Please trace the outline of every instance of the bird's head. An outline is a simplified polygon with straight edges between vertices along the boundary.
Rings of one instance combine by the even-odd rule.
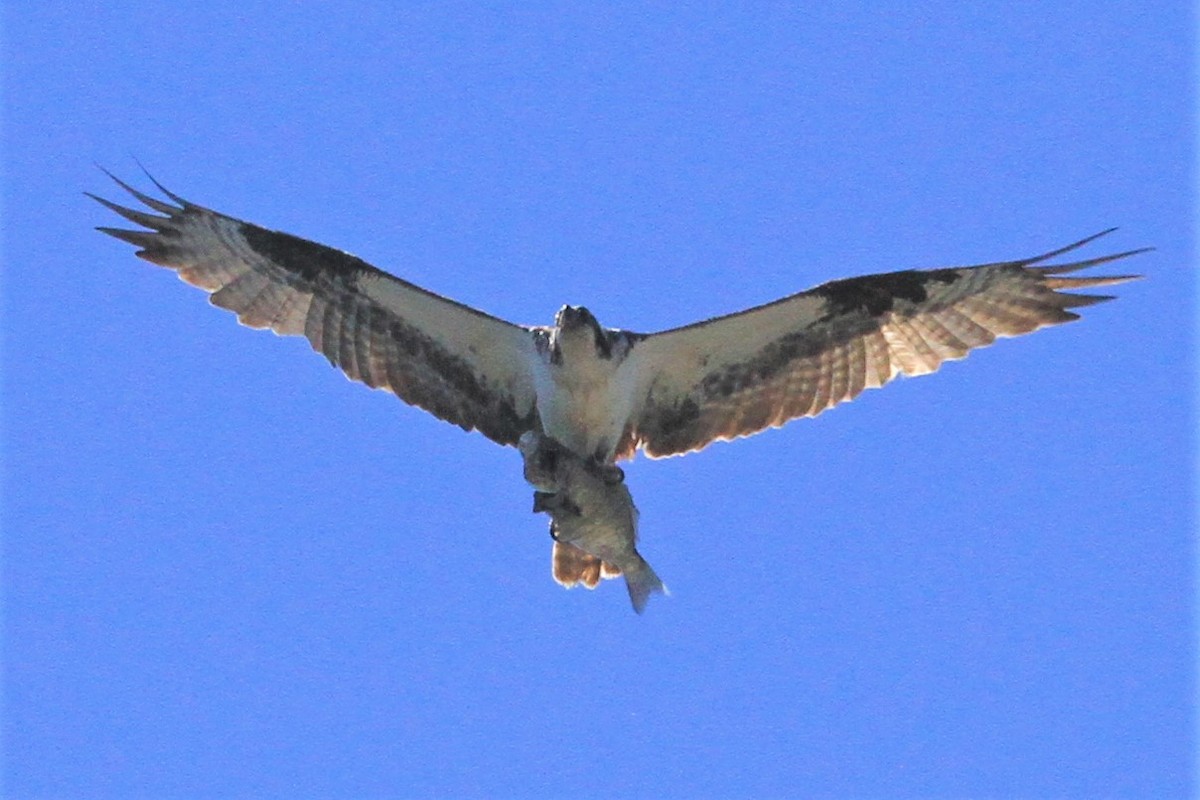
[[[587,308],[564,305],[558,311],[555,318],[555,325],[561,331],[567,332],[584,329],[600,330],[600,326],[595,318]]]
[[[580,355],[591,357],[598,355],[607,359],[611,353],[611,347],[605,332],[591,312],[584,307],[563,305],[557,313],[555,319],[555,349],[561,359],[562,349],[570,351],[579,351]]]

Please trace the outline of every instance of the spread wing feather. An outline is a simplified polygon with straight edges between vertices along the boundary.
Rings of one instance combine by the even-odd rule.
[[[1051,252],[1021,260],[968,267],[888,273],[834,281],[751,310],[652,335],[640,342],[630,357],[640,359],[637,372],[650,377],[642,410],[629,428],[620,456],[630,456],[638,445],[654,458],[696,451],[712,442],[749,435],[798,417],[813,416],[903,375],[923,375],[994,341],[1077,319],[1072,309],[1113,299],[1106,295],[1072,294],[1061,291],[1116,284],[1139,276],[1065,277],[1068,273],[1122,259],[1145,250],[1136,250],[1064,264],[1042,265],[1044,261],[1074,250],[1111,231],[1104,232]]]
[[[157,215],[88,195],[124,218],[149,230],[131,230],[103,227],[99,230],[137,246],[140,258],[174,270],[181,279],[210,293],[210,303],[235,312],[243,324],[285,335],[301,335],[351,379],[385,390],[466,430],[477,429],[500,444],[515,444],[521,433],[536,425],[535,394],[530,365],[536,351],[533,332],[427,291],[384,272],[347,253],[283,233],[268,230],[198,206],[156,185],[173,202],[166,202],[140,192],[110,175],[118,184]]]

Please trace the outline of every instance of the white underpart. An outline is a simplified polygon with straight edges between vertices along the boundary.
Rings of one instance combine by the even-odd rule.
[[[598,454],[607,461],[611,459],[634,408],[639,392],[635,372],[628,360],[621,360],[617,354],[610,360],[598,356],[588,334],[586,342],[582,336],[575,342],[563,340],[561,362],[556,365],[540,359],[534,375],[538,408],[544,431],[582,458]]]

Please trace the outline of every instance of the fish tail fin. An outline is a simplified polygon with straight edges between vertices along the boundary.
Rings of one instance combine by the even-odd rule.
[[[657,592],[665,595],[669,594],[668,590],[649,564],[639,556],[638,560],[634,563],[625,567],[624,575],[631,602],[636,613],[641,614],[644,610],[650,595]]]

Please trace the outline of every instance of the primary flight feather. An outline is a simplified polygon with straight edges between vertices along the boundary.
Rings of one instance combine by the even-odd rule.
[[[303,337],[352,379],[385,390],[466,430],[477,430],[502,445],[516,445],[525,432],[543,433],[581,459],[605,468],[641,449],[653,458],[681,454],[819,413],[902,375],[922,375],[995,341],[1079,318],[1073,309],[1113,298],[1067,291],[1114,285],[1138,276],[1071,276],[1077,271],[1127,258],[1148,248],[1057,264],[1045,262],[1087,245],[1110,230],[1033,257],[969,267],[902,271],[837,280],[752,309],[650,335],[602,327],[585,307],[562,306],[549,327],[513,324],[408,283],[345,252],[230,217],[189,202],[158,185],[168,203],[112,178],[151,211],[133,209],[90,194],[97,201],[145,230],[98,228],[138,247],[137,256],[175,271],[184,280],[207,291],[213,304],[233,311],[244,325]],[[599,573],[596,555],[583,553],[579,569]]]

